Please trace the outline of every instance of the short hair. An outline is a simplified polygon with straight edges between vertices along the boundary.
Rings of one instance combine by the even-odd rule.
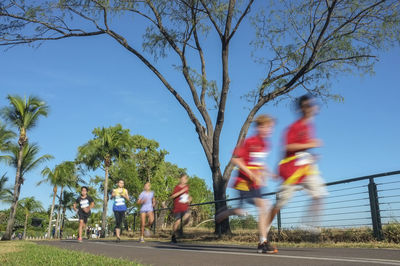
[[[86,186],[82,186],[81,189],[82,192],[82,189],[86,189],[87,193],[89,190],[90,189]]]
[[[262,114],[258,116],[254,119],[254,121],[256,124],[258,126],[266,124],[270,124],[274,122],[274,120],[271,116],[264,114]]]
[[[118,182],[122,181],[123,182],[125,183],[126,182],[122,179],[119,179]]]
[[[184,176],[188,177],[186,173],[182,173],[180,176],[180,178],[183,178]]]
[[[314,98],[311,94],[307,94],[303,95],[297,98],[296,105],[297,109],[301,109],[304,102],[311,100]]]

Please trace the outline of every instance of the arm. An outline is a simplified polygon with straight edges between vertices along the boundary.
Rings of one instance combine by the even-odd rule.
[[[126,200],[129,201],[130,199],[129,194],[128,196],[128,192],[125,188],[126,193],[123,195]]]
[[[322,146],[322,142],[320,140],[316,139],[312,139],[307,143],[302,144],[300,143],[295,143],[287,144],[286,147],[286,151],[289,152],[294,152],[315,148]]]
[[[112,192],[111,198],[114,198],[116,195],[115,189],[113,189]]]
[[[154,195],[152,199],[152,205],[154,209],[156,205],[156,201]]]
[[[186,187],[181,190],[171,195],[171,198],[174,199],[188,191],[188,188]]]
[[[73,205],[73,207],[74,211],[78,211],[78,209],[76,207],[76,201]]]

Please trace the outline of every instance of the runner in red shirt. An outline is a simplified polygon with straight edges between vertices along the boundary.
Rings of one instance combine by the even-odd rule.
[[[267,223],[267,209],[270,205],[268,200],[262,198],[261,191],[261,187],[265,185],[265,183],[268,171],[265,161],[269,149],[269,145],[265,138],[270,136],[275,121],[270,117],[266,115],[260,115],[255,119],[257,134],[254,136],[248,138],[240,145],[235,150],[231,161],[238,167],[238,174],[235,178],[233,188],[238,191],[241,199],[240,207],[232,209],[228,209],[223,211],[219,211],[216,217],[216,222],[219,223],[231,215],[244,215],[243,206],[243,201],[245,201],[256,206],[259,213],[259,222],[258,224],[260,237],[260,241],[258,245],[258,253],[277,253],[276,249],[267,242],[266,221]]]
[[[173,225],[173,229],[171,241],[173,243],[177,243],[176,234],[180,226],[182,220],[182,225],[186,225],[189,220],[190,215],[189,206],[191,199],[189,195],[189,186],[187,185],[188,179],[187,174],[182,174],[180,177],[180,183],[175,187],[171,196],[173,200],[174,204],[173,211],[175,221]]]
[[[311,149],[319,147],[323,144],[318,138],[316,140],[312,121],[318,110],[313,97],[310,95],[303,95],[298,99],[297,108],[301,111],[302,117],[288,128],[285,138],[285,153],[284,157],[279,164],[279,174],[283,180],[278,196],[277,202],[270,212],[268,223],[268,231],[274,218],[279,211],[292,197],[294,192],[303,188],[310,194],[313,200],[310,206],[310,212],[308,216],[313,218],[315,223],[321,210],[322,202],[322,198],[328,194],[324,182],[320,176],[315,161],[315,156],[308,152]]]

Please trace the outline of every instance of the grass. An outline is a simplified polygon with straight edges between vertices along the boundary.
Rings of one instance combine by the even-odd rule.
[[[118,259],[81,252],[63,249],[42,245],[37,245],[36,243],[25,241],[9,241],[5,242],[0,242],[0,265],[22,265],[20,266],[29,265],[55,265],[98,265],[140,265],[140,264],[124,259]]]

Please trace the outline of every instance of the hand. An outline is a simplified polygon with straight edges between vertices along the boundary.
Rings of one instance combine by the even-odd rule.
[[[90,208],[88,207],[84,208],[83,210],[85,213],[89,213],[90,212]]]
[[[311,142],[311,144],[313,148],[320,147],[323,145],[322,141],[318,139],[313,139]]]

